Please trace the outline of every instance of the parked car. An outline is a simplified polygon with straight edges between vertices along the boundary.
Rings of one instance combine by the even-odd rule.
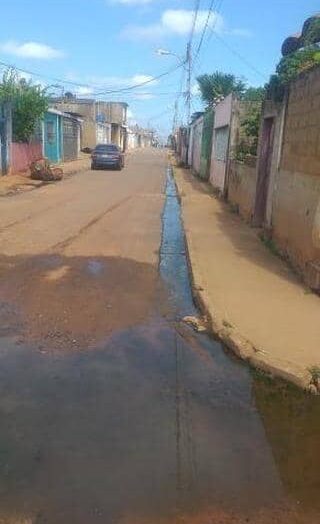
[[[114,144],[98,144],[94,149],[91,156],[91,169],[103,168],[110,167],[115,168],[121,170],[124,166],[124,155],[118,146]]]

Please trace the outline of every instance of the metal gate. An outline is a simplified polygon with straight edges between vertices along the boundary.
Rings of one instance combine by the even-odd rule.
[[[78,157],[78,123],[75,119],[63,117],[63,151],[64,161],[73,160]]]

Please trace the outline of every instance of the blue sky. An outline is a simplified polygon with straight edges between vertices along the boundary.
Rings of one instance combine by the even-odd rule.
[[[1,0],[1,15],[0,60],[23,69],[42,74],[41,81],[87,96],[109,89],[118,89],[142,82],[160,74],[176,65],[178,60],[175,56],[160,56],[155,53],[160,47],[183,57],[190,28],[195,0],[89,0]],[[266,3],[255,0],[214,0],[213,5],[215,10],[210,20],[209,27],[193,71],[193,110],[201,106],[195,87],[197,74],[222,70],[243,77],[252,85],[265,84],[280,56],[280,48],[285,37],[300,30],[304,19],[320,10],[317,0],[270,0]],[[173,107],[176,95],[180,88],[182,71],[178,70],[158,81],[151,83],[129,93],[106,95],[100,98],[128,101],[132,120],[144,126],[151,125],[164,134],[172,124]],[[194,52],[197,47],[211,0],[200,0],[200,9],[194,39]],[[184,106],[181,100],[179,118],[183,120]],[[67,85],[66,81],[73,82],[80,85]]]

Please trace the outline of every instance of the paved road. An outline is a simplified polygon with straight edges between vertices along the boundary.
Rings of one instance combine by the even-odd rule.
[[[191,299],[178,203],[173,182],[166,178],[166,156],[164,152],[146,150],[132,154],[124,172],[98,171],[81,173],[58,184],[1,200],[0,265],[0,524],[163,524],[186,523],[197,524],[292,523],[307,524],[319,522],[318,403],[282,385],[252,374],[243,364],[228,356],[219,345],[204,334],[196,334],[180,321],[184,313],[197,314]]]

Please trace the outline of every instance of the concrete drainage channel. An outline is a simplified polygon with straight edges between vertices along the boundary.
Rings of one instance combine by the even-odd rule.
[[[236,418],[235,405],[240,400],[243,419],[239,426],[238,439],[251,440],[244,428],[254,412],[255,423],[264,427],[267,447],[275,458],[278,473],[269,471],[268,481],[273,488],[277,485],[280,475],[290,496],[303,502],[308,510],[318,506],[315,486],[320,490],[320,480],[318,469],[310,458],[310,446],[320,460],[320,454],[316,442],[320,434],[320,407],[319,398],[310,396],[295,386],[280,379],[274,379],[255,370],[205,333],[193,333],[181,320],[185,319],[196,331],[202,328],[203,322],[193,299],[190,278],[189,266],[179,198],[173,176],[172,167],[167,167],[166,198],[162,219],[163,227],[160,254],[160,273],[167,286],[174,313],[171,320],[178,332],[178,338],[181,333],[179,326],[184,325],[190,332],[185,350],[181,352],[180,359],[186,358],[183,354],[193,345],[199,349],[199,356],[206,352],[210,357],[211,361],[207,368],[211,367],[210,390],[205,395],[207,401],[212,402],[209,398],[214,398],[214,404],[219,407],[219,419],[216,426],[223,431],[226,444],[232,446],[233,436],[225,426],[226,419],[232,412]],[[299,459],[295,466],[289,467],[290,459],[283,459],[299,455]],[[309,471],[311,477],[307,479],[303,471]],[[301,522],[310,522],[303,517]],[[278,523],[286,522],[279,518]]]
[[[187,316],[198,317],[198,311],[194,303],[190,284],[189,271],[186,246],[182,221],[180,204],[171,166],[168,166],[167,170],[166,191],[165,189],[166,198],[162,216],[162,237],[160,251],[160,273],[162,278],[168,286],[169,290],[171,304],[176,312],[178,319]]]

